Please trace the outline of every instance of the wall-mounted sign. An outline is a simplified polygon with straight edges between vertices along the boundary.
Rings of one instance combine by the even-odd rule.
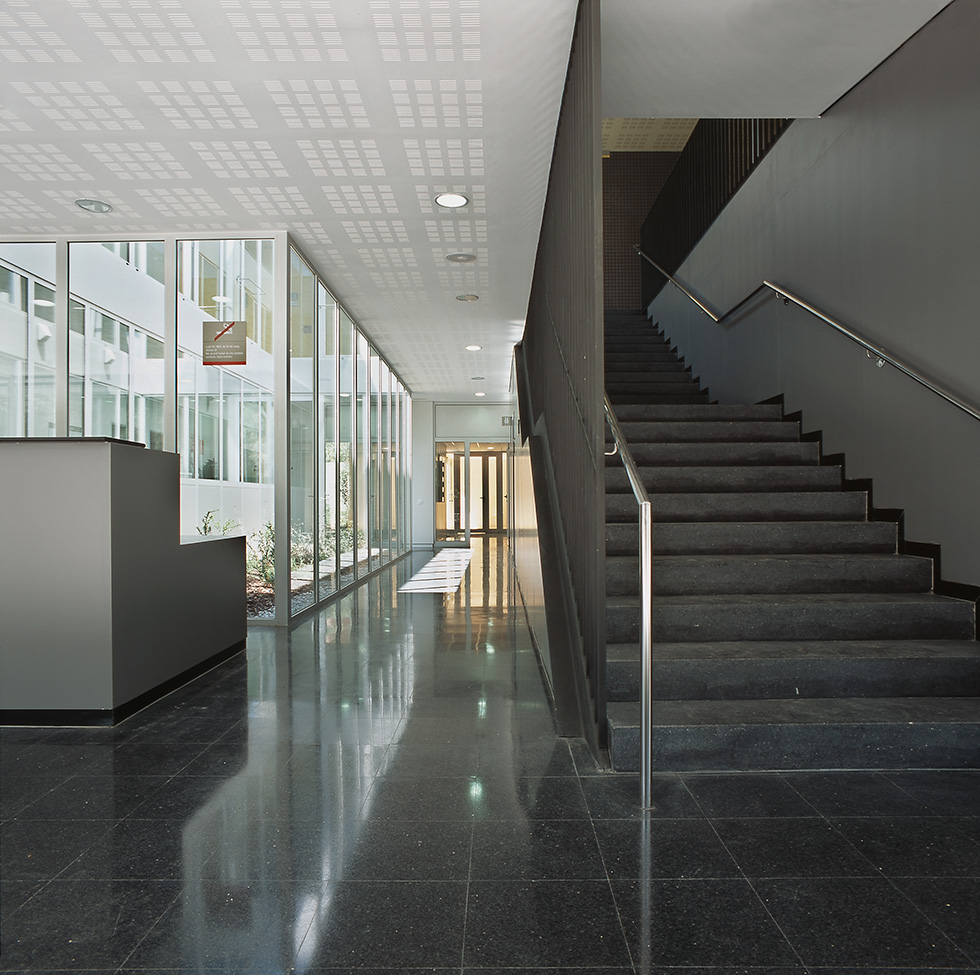
[[[246,365],[246,325],[245,321],[219,322],[205,322],[203,324],[203,365]]]

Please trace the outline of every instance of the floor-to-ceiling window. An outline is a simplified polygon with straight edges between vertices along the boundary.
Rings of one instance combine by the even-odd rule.
[[[186,539],[225,534],[246,535],[249,617],[284,622],[409,549],[407,507],[400,507],[408,443],[402,429],[411,399],[398,377],[327,288],[313,266],[281,234],[264,238],[0,243],[0,437],[85,436],[125,439],[180,454],[180,535]],[[276,606],[277,528],[288,541],[288,606]],[[277,415],[288,432],[288,470],[275,470]],[[276,525],[276,498],[288,498],[289,525]],[[288,265],[279,287],[280,260]]]

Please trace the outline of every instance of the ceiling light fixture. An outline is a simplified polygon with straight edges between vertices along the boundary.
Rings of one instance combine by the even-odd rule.
[[[226,296],[222,295],[216,295],[212,297],[212,301],[216,303],[222,304],[226,304],[231,303],[231,299]]]
[[[462,294],[456,296],[456,300],[466,302],[471,302],[479,300],[479,296],[474,294]]]
[[[440,206],[446,208],[453,209],[462,207],[468,204],[468,198],[461,194],[452,192],[439,193],[435,198],[435,203]]]
[[[79,199],[74,201],[76,206],[82,209],[93,213],[104,214],[112,211],[112,205],[99,200],[89,199]]]
[[[468,253],[454,253],[446,255],[445,259],[450,262],[460,264],[473,262],[477,260],[477,255]]]
[[[478,351],[482,350],[482,346],[478,345],[468,345],[464,348],[468,351]]]
[[[477,391],[474,395],[478,397],[485,397],[486,393],[482,391]]]

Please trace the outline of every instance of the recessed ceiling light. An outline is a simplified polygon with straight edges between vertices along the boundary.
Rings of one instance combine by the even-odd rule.
[[[454,253],[446,255],[445,259],[450,262],[455,263],[470,263],[477,260],[477,255],[468,253]]]
[[[231,303],[231,299],[226,296],[222,295],[216,295],[212,297],[212,302],[224,304]]]
[[[438,194],[435,198],[435,203],[440,206],[446,208],[459,208],[468,204],[468,198],[459,193],[447,192]]]
[[[462,294],[456,296],[456,300],[466,302],[478,301],[480,296],[473,294]]]
[[[478,397],[482,397],[486,396],[486,393],[482,391],[477,391],[474,395]]]
[[[49,299],[39,298],[34,298],[34,305],[40,307],[54,307],[55,302]]]
[[[88,199],[80,199],[73,202],[80,208],[90,212],[102,214],[112,211],[112,206],[100,200]]]
[[[465,347],[467,351],[478,351],[482,350],[482,346],[473,344],[475,345],[469,345]]]

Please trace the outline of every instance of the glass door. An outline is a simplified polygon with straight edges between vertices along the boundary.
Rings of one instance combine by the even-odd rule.
[[[436,529],[436,545],[467,545],[471,534],[504,534],[508,528],[508,443],[465,441],[436,442],[435,501]]]

